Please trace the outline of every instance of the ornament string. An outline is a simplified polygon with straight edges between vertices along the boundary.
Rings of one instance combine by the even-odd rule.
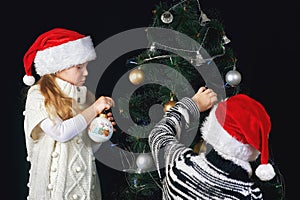
[[[163,189],[160,185],[155,179],[152,175],[152,174],[148,172],[149,175],[157,186],[163,191]]]
[[[179,5],[187,1],[185,0],[182,1],[176,4],[167,10],[170,11],[174,9]]]
[[[129,154],[129,155],[124,152],[123,150],[119,150],[121,159],[121,163],[122,163],[124,169],[122,170],[126,172],[126,171],[130,171],[133,167],[134,155],[130,149],[128,148],[126,152],[130,153]],[[128,165],[124,165],[126,164],[123,162],[127,161],[125,162],[129,164]],[[128,166],[129,166],[129,168],[125,167]],[[130,158],[127,157],[130,156]],[[132,162],[129,161],[131,160]]]

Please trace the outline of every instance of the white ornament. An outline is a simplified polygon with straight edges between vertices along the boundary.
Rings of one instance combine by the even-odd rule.
[[[191,60],[191,64],[195,66],[199,66],[198,67],[202,65],[206,62],[205,60],[199,52],[198,51],[196,55],[194,59],[193,57]]]
[[[223,44],[227,44],[231,42],[231,40],[225,35],[224,34],[222,38]]]
[[[140,153],[136,159],[136,164],[138,168],[138,170],[143,171],[149,170],[153,165],[153,159],[151,154],[149,153],[141,153],[141,155]]]
[[[163,23],[170,24],[173,20],[173,16],[171,12],[167,11],[166,11],[161,15],[161,19]]]
[[[201,12],[201,16],[200,25],[204,26],[204,24],[205,26],[207,22],[211,21],[204,12]]]
[[[149,51],[154,53],[156,50],[155,43],[152,43],[150,47]]]
[[[241,81],[241,75],[238,71],[234,70],[229,70],[231,71],[228,71],[225,77],[227,83],[232,86],[237,86]]]
[[[90,124],[88,130],[88,134],[90,138],[94,141],[98,143],[106,142],[107,141],[112,137],[113,133],[113,126],[111,122],[107,118],[100,116],[93,119],[93,120]]]

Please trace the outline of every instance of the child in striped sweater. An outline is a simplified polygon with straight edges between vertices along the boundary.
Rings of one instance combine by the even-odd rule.
[[[273,180],[276,174],[273,166],[269,163],[268,138],[271,128],[271,122],[268,114],[262,104],[245,94],[237,94],[224,100],[217,102],[217,94],[211,90],[201,87],[195,95],[191,98],[185,97],[177,102],[175,106],[166,112],[162,120],[156,124],[149,136],[149,144],[160,176],[162,180],[163,190],[163,200],[167,200],[171,199],[178,200],[199,200],[224,199],[229,200],[233,199],[237,200],[248,199],[267,199],[259,185],[254,181],[253,176],[257,177],[262,181],[268,181]],[[202,137],[207,145],[206,152],[195,153],[188,145],[181,143],[179,137],[185,137],[183,133],[184,127],[188,127],[192,120],[199,120],[200,113],[209,109],[211,109],[209,114],[205,119],[201,127]],[[259,159],[260,157],[260,163],[253,174],[251,162]],[[164,168],[163,175],[161,173],[160,168]]]

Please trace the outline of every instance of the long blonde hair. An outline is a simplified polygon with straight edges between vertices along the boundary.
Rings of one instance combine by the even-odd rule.
[[[58,116],[63,120],[69,119],[70,118],[74,115],[72,106],[75,101],[71,98],[65,95],[59,88],[55,80],[56,76],[52,74],[46,74],[41,77],[37,83],[39,86],[40,84],[40,90],[45,99],[45,105],[46,109],[50,115],[51,116]]]

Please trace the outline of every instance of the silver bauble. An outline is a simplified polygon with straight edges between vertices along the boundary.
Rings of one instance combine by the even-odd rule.
[[[143,171],[149,170],[153,165],[153,159],[151,154],[149,153],[141,153],[141,155],[140,153],[136,159],[136,164],[138,168],[138,170]]]
[[[163,23],[170,24],[173,20],[173,16],[171,12],[167,11],[166,11],[161,15],[161,19]]]
[[[228,71],[225,77],[226,83],[232,86],[237,86],[241,81],[241,75],[238,71],[234,70],[229,70],[231,71]]]

